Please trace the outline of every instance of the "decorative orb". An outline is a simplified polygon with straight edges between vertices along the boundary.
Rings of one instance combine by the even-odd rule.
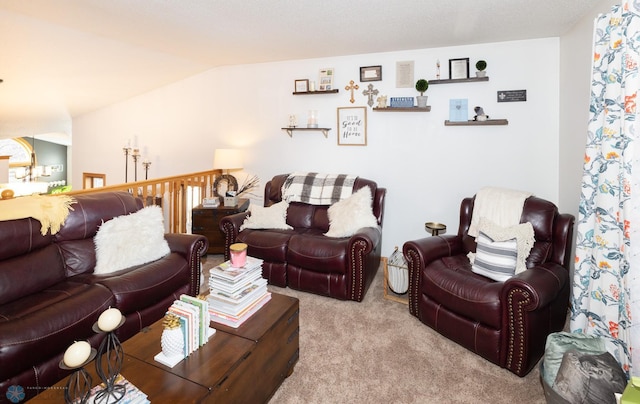
[[[3,189],[0,195],[1,195],[2,199],[10,199],[14,197],[14,191],[10,189]]]

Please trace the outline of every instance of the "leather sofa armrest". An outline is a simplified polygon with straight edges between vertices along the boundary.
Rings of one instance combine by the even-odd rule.
[[[434,236],[406,242],[403,246],[403,253],[409,265],[410,271],[413,263],[414,270],[422,269],[429,263],[437,259],[449,256],[464,254],[462,242],[460,237],[456,235],[445,235],[443,236]]]
[[[358,230],[354,235],[350,237],[349,242],[349,251],[351,251],[353,245],[361,240],[365,242],[366,249],[362,251],[363,254],[367,254],[376,248],[376,246],[380,243],[381,237],[381,231],[379,228],[371,227],[366,227]]]
[[[403,246],[403,254],[407,262],[409,282],[409,310],[412,315],[417,315],[418,311],[418,302],[421,279],[421,274],[426,265],[437,259],[453,255],[464,254],[462,239],[459,235],[444,235],[442,236],[433,236],[411,241],[405,242]]]
[[[230,215],[224,217],[220,220],[219,227],[222,232],[224,236],[224,259],[227,260],[229,259],[229,246],[235,242],[240,230],[239,230],[246,217],[250,215],[250,211],[246,211]]]
[[[552,262],[546,262],[539,266],[534,267],[514,276],[506,281],[503,287],[501,296],[505,310],[509,310],[510,302],[514,303],[514,298],[516,294],[520,296],[518,299],[522,304],[522,308],[528,311],[532,311],[546,306],[554,301],[560,293],[568,281],[568,271],[560,265]]]
[[[568,271],[560,265],[552,262],[547,262],[539,266],[531,268],[507,280],[502,289],[502,329],[505,330],[506,347],[504,351],[503,367],[522,377],[533,368],[544,351],[544,339],[539,337],[540,333],[546,334],[561,329],[563,322],[562,320],[559,327],[549,323],[549,316],[546,311],[553,312],[553,306],[557,304],[557,299],[567,299],[569,294],[562,291],[568,289]]]
[[[181,254],[186,258],[190,269],[191,277],[189,292],[190,295],[195,296],[199,293],[200,287],[200,280],[201,258],[206,252],[208,248],[208,239],[201,235],[171,233],[167,233],[165,236],[171,251]]]

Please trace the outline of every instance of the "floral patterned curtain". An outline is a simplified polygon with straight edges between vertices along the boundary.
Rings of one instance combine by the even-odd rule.
[[[637,1],[627,0],[621,5],[614,6],[611,12],[596,18],[594,33],[593,63],[590,111],[581,195],[577,224],[576,252],[571,314],[571,331],[606,337],[608,350],[620,363],[628,374],[631,369],[631,347],[640,345],[633,343],[630,330],[632,325],[632,272],[637,269],[631,264],[631,229],[635,224],[632,214],[633,204],[631,191],[633,182],[632,173],[638,128],[636,121],[636,98],[639,85],[638,69],[640,40],[640,18]]]

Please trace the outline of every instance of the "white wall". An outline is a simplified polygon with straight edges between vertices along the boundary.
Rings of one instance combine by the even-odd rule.
[[[424,221],[439,221],[447,224],[449,233],[457,232],[459,203],[463,197],[472,195],[482,186],[498,186],[526,190],[557,203],[559,199],[559,38],[532,40],[273,63],[222,67],[75,119],[73,123],[73,186],[80,188],[82,171],[106,173],[108,185],[124,181],[123,145],[137,137],[139,147],[152,161],[149,178],[160,177],[211,169],[214,148],[241,147],[246,150],[245,171],[259,176],[263,183],[276,174],[297,171],[339,172],[356,174],[376,181],[388,190],[383,233],[383,256],[408,240],[426,236]],[[366,147],[338,146],[336,140],[336,107],[366,106],[366,98],[361,93],[367,83],[361,83],[354,105],[349,102],[349,93],[343,88],[351,80],[359,81],[359,66],[382,65],[382,81],[372,83],[381,93],[390,96],[417,96],[415,89],[395,89],[395,67],[397,61],[415,60],[415,78],[435,79],[436,59],[442,62],[442,78],[448,78],[448,59],[470,57],[473,75],[475,60],[486,59],[489,82],[433,85],[427,91],[432,109],[429,113],[375,112],[368,109],[368,143]],[[490,118],[508,118],[509,126],[465,127],[444,127],[450,98],[468,98],[472,118],[472,106],[481,105]],[[317,80],[318,69],[330,66],[336,68],[335,87],[340,88],[340,94],[292,96],[294,79],[306,78]],[[318,109],[320,126],[332,127],[328,140],[319,132],[297,132],[291,138],[280,128],[288,125],[288,114],[297,114],[299,123],[305,125],[308,109]],[[496,103],[497,90],[527,90],[527,102]]]

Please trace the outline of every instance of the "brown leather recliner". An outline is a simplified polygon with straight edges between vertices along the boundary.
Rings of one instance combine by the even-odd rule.
[[[459,227],[457,235],[443,235],[406,242],[402,248],[409,268],[409,308],[412,315],[441,334],[490,361],[521,377],[527,374],[543,355],[547,334],[562,330],[566,320],[570,289],[569,275],[574,217],[568,214],[559,214],[556,206],[552,203],[536,197],[529,197],[525,201],[520,223],[531,222],[534,229],[535,243],[526,262],[527,270],[503,282],[498,282],[472,272],[467,253],[476,251],[475,238],[468,235],[475,198],[465,198],[461,203]]]
[[[294,228],[290,230],[262,229],[246,229],[238,231],[249,212],[245,212],[227,216],[220,220],[220,226],[225,238],[225,256],[228,260],[229,246],[237,241],[248,244],[248,255],[263,259],[263,276],[273,285],[292,288],[344,300],[362,301],[379,267],[381,246],[381,230],[386,189],[377,186],[374,181],[358,177],[353,186],[354,191],[366,186],[371,189],[374,215],[377,219],[379,226],[362,228],[351,237],[331,238],[323,235],[329,228],[328,205],[316,205],[294,202],[288,206],[286,222]],[[265,184],[264,197],[264,206],[270,206],[282,200],[282,186],[289,174],[275,176]]]

